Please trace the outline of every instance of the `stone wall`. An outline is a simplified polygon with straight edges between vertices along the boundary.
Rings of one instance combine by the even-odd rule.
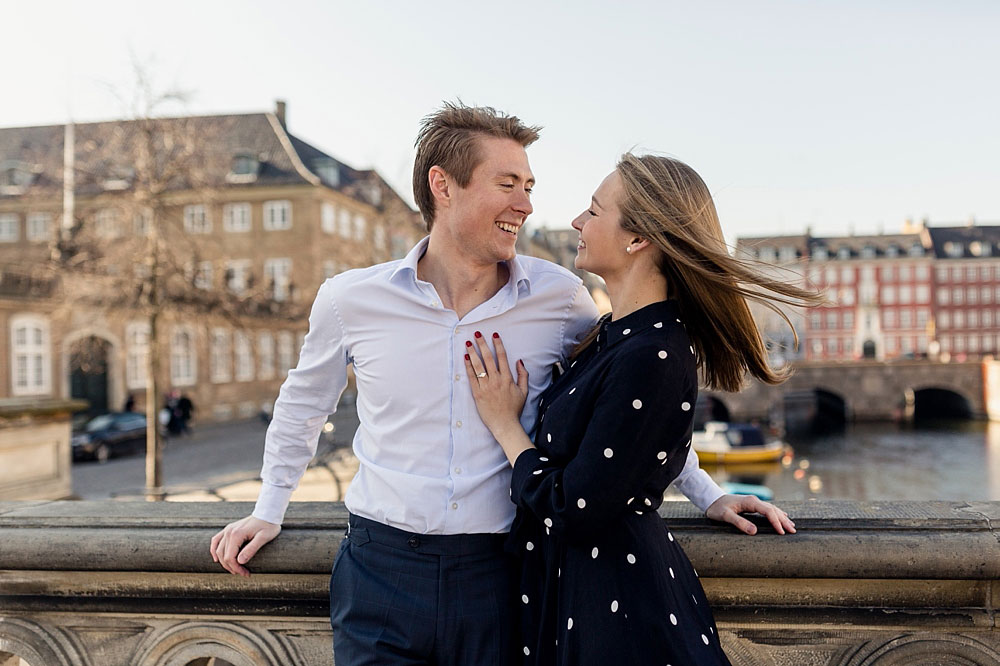
[[[332,664],[327,597],[329,570],[347,522],[343,504],[295,503],[290,507],[282,535],[255,557],[250,580],[222,573],[207,553],[210,536],[226,523],[248,513],[252,505],[243,503],[0,502],[0,665],[17,655],[33,666],[163,666]],[[727,526],[708,522],[688,503],[668,503],[660,510],[697,569],[714,608],[724,648],[737,666],[876,666],[926,664],[1000,665],[1000,638],[995,610],[1000,598],[1000,536],[991,524],[1000,518],[1000,503],[824,502],[785,503],[800,532],[780,537],[763,524],[757,537],[742,536]]]
[[[62,499],[72,496],[70,439],[71,435],[70,415],[72,411],[86,407],[86,402],[38,398],[0,399],[0,500],[33,499]]]

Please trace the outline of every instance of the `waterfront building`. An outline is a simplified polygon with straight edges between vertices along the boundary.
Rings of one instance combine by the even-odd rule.
[[[789,236],[739,238],[738,251],[780,272],[789,268],[826,296],[828,302],[804,314],[799,356],[785,355],[785,360],[848,361],[863,359],[884,360],[928,357],[963,360],[980,358],[1000,350],[1000,227],[974,225],[931,227],[925,223],[907,223],[902,233],[835,237]],[[770,348],[784,323],[756,307],[754,313]],[[803,315],[790,309],[795,316]]]
[[[0,397],[82,397],[91,401],[93,411],[120,410],[130,394],[142,410],[150,332],[147,319],[119,307],[90,308],[77,290],[89,284],[91,298],[104,282],[134,274],[136,290],[150,271],[148,255],[129,250],[149,241],[152,210],[137,204],[155,199],[162,245],[182,260],[160,264],[176,299],[159,324],[165,389],[178,389],[193,398],[200,421],[227,420],[268,410],[289,367],[294,367],[305,331],[307,309],[322,281],[342,271],[400,257],[426,232],[419,215],[373,170],[357,170],[288,132],[285,103],[279,102],[274,112],[106,122],[0,129]],[[53,265],[66,267],[88,258],[74,239],[89,237],[103,259],[87,278],[67,269],[52,275]],[[156,154],[140,149],[155,131]],[[51,258],[61,254],[69,258],[57,265]]]

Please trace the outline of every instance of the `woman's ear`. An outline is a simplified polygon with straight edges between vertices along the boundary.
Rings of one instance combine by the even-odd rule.
[[[628,246],[630,254],[634,254],[650,246],[649,240],[641,237],[634,237],[630,242]]]

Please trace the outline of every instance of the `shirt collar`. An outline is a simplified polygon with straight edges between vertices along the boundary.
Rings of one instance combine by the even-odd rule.
[[[407,254],[399,263],[390,276],[390,280],[402,279],[403,275],[410,275],[414,284],[417,279],[417,264],[426,251],[429,241],[429,236],[424,236]],[[523,286],[525,293],[530,293],[530,277],[519,258],[515,253],[514,258],[507,263],[510,275],[507,285],[515,285],[516,293],[520,294]]]
[[[609,316],[602,325],[598,340],[598,349],[605,349],[644,330],[652,327],[659,328],[675,324],[680,321],[679,305],[676,300],[671,299],[650,304],[639,309],[622,318],[612,321]]]

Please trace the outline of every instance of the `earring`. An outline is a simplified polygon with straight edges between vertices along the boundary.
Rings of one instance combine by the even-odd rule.
[[[627,253],[631,253],[631,246],[627,246],[625,249],[625,250]]]

